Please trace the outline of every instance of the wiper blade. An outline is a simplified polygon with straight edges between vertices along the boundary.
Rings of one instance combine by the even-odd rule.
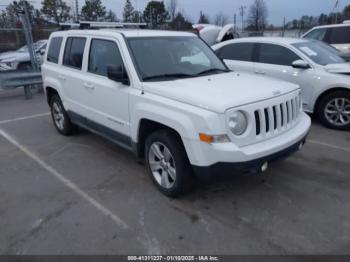
[[[148,76],[143,78],[144,81],[157,79],[161,79],[176,78],[187,78],[194,77],[194,75],[179,73],[177,74],[164,74],[160,75]]]
[[[224,69],[214,68],[210,68],[212,69],[205,70],[195,75],[198,76],[203,75],[211,73],[222,72],[230,72],[230,70]]]

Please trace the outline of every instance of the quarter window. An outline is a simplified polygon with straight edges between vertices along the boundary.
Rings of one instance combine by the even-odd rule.
[[[64,65],[75,68],[80,69],[82,68],[83,55],[85,46],[86,40],[85,38],[71,37],[69,37],[66,43],[64,56],[63,63]]]
[[[268,64],[282,65],[287,66],[291,66],[293,62],[301,59],[295,53],[288,49],[282,46],[271,44],[259,44],[260,47],[259,52],[258,58],[258,62]]]
[[[95,74],[103,76],[107,76],[107,67],[111,65],[116,66],[122,66],[123,64],[122,58],[118,46],[114,42],[106,40],[93,39],[91,43],[90,52],[89,58],[88,71]]]
[[[47,57],[47,61],[58,64],[58,62],[60,51],[63,37],[53,37],[50,42],[50,44]]]
[[[241,61],[252,62],[253,61],[254,43],[238,43],[234,44],[226,45],[219,50],[218,55],[222,58],[228,60],[236,60]]]

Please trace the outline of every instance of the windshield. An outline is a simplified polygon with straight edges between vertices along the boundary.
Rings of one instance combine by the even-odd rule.
[[[215,74],[229,71],[220,59],[216,55],[203,41],[196,37],[151,37],[149,38],[130,38],[128,41],[138,72],[143,81],[166,80],[174,79],[178,78],[195,77],[207,74]]]
[[[305,42],[301,43],[293,44],[293,46],[294,46],[316,63],[322,65],[345,63],[346,61],[341,57],[340,57],[338,52],[330,47],[323,43],[315,42]]]

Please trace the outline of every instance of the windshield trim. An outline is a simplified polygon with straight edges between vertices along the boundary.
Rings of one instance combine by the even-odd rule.
[[[136,72],[140,82],[152,82],[149,80],[144,80],[142,76],[137,62],[136,61],[134,53],[130,45],[130,40],[139,39],[146,39],[167,38],[189,38],[198,39],[202,41],[210,50],[220,61],[221,63],[227,71],[228,72],[230,72],[230,70],[224,62],[218,56],[210,46],[201,38],[197,36],[193,35],[193,36],[189,35],[179,36],[155,36],[135,37],[136,36],[131,37],[127,37],[123,34],[122,34],[131,58]],[[183,78],[171,78],[173,79],[166,80],[162,80],[160,79],[156,81],[152,81],[154,82],[169,81],[181,79],[185,79]],[[186,77],[189,78],[193,78],[198,77],[200,76],[193,75],[193,77]]]

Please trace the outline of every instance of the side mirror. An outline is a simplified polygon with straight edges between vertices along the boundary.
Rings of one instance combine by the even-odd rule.
[[[109,65],[108,67],[107,65],[107,77],[112,80],[118,82],[119,82],[125,85],[130,85],[130,82],[127,74],[125,70],[124,66]]]
[[[303,60],[297,60],[293,62],[292,65],[293,68],[304,69],[309,69],[310,67],[310,65],[306,62]]]

